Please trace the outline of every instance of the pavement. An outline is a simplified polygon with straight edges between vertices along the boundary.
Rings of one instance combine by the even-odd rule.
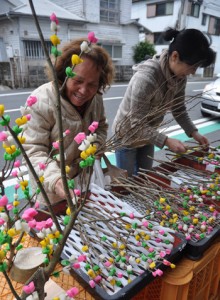
[[[209,77],[194,76],[189,75],[187,79],[187,81],[213,81],[217,79],[217,76]]]
[[[0,85],[0,91],[11,91],[12,89],[10,87],[2,85]]]

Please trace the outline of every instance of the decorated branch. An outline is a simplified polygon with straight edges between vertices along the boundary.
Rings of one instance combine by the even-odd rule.
[[[16,299],[44,299],[44,286],[49,277],[55,275],[54,270],[60,258],[63,248],[76,219],[78,213],[84,205],[86,194],[81,199],[81,190],[75,187],[74,179],[68,179],[69,166],[65,164],[65,155],[63,145],[66,136],[70,134],[69,130],[62,131],[62,119],[59,115],[60,111],[60,94],[66,83],[67,79],[75,76],[74,67],[84,61],[80,57],[83,53],[91,50],[92,44],[97,41],[93,33],[89,33],[88,40],[83,42],[81,46],[81,55],[72,55],[72,66],[66,69],[66,79],[62,87],[56,89],[57,93],[58,118],[61,122],[59,128],[61,129],[59,139],[53,142],[51,146],[51,154],[55,151],[54,155],[48,156],[48,160],[39,163],[38,168],[34,168],[26,154],[23,146],[25,142],[24,133],[26,129],[27,123],[31,118],[32,108],[38,101],[37,97],[31,96],[27,99],[26,106],[21,108],[21,117],[15,120],[15,125],[11,126],[10,116],[4,113],[4,105],[0,105],[0,113],[1,119],[0,123],[3,129],[0,133],[0,140],[5,151],[4,156],[5,162],[5,166],[2,173],[1,183],[0,214],[0,271],[4,274],[13,294]],[[23,287],[23,292],[20,297],[11,284],[9,273],[18,252],[22,250],[26,234],[31,232],[40,240],[40,244],[42,248],[42,252],[45,256],[43,263],[43,267],[38,269]],[[65,227],[61,227],[51,205],[50,201],[44,188],[44,173],[48,166],[52,160],[59,162],[61,166],[61,171],[63,180],[67,198],[68,206],[67,214],[69,219]],[[90,134],[87,138],[86,133],[81,133],[81,140],[79,140],[79,134],[74,140],[79,144],[83,143],[78,148],[82,152],[79,165],[83,170],[90,168],[92,174],[92,167],[95,159],[94,156],[97,149],[95,144],[97,136],[95,132],[98,127],[98,122],[94,122],[89,126]],[[61,53],[57,47],[60,41],[57,35],[59,21],[53,13],[51,16],[51,29],[55,33],[51,36],[52,48],[52,54],[56,59]],[[10,175],[17,179],[12,203],[11,204],[5,194],[4,181]],[[29,182],[25,178],[24,173],[21,169],[20,155],[22,154],[25,161],[37,184],[36,190],[30,190]],[[42,195],[47,205],[50,216],[43,221],[38,221],[39,208],[38,195]],[[66,295],[67,299],[73,298],[76,294],[76,289],[73,287]],[[24,199],[21,204],[18,195],[18,189],[22,190]],[[39,285],[39,276],[46,279]],[[35,17],[36,17],[31,0],[30,3]],[[55,77],[55,84],[58,88],[58,83]],[[87,191],[89,182],[85,182]],[[81,201],[77,204],[80,197]]]

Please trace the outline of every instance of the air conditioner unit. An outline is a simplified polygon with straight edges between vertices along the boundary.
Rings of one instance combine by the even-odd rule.
[[[11,76],[9,75],[4,75],[4,80],[8,80],[6,81],[11,80]]]
[[[19,56],[19,49],[14,49],[14,56]]]
[[[13,50],[12,46],[8,45],[6,47],[6,51],[8,58],[13,58]]]

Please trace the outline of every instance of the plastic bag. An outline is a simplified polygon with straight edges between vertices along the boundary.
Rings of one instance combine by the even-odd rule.
[[[114,182],[114,179],[117,178],[121,177],[126,178],[128,177],[127,170],[122,169],[117,167],[117,166],[112,165],[106,155],[103,155],[103,159],[106,165],[106,168],[102,168],[101,165],[101,161],[97,159],[95,161],[93,168],[93,172],[90,183],[91,182],[92,183],[98,184],[97,185],[104,189],[106,186],[110,185],[111,182]]]
[[[103,171],[101,167],[101,161],[98,159],[96,159],[93,166],[93,173],[91,177],[90,183],[90,187],[92,182],[93,183],[104,189],[105,185],[105,180]]]

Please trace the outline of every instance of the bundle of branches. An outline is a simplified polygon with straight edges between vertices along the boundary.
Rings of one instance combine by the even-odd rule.
[[[202,171],[173,162],[164,162],[160,161],[161,165],[155,169],[150,171],[145,170],[141,170],[138,175],[128,179],[118,178],[116,183],[112,184],[113,193],[140,211],[147,211],[149,219],[158,221],[163,226],[172,228],[184,234],[186,238],[195,242],[200,240],[209,235],[215,227],[219,227],[220,221],[220,217],[217,204],[215,200],[218,198],[219,183],[219,174],[206,171]],[[116,192],[119,188],[125,191],[123,195]],[[173,180],[175,184],[175,189],[172,183]]]
[[[64,136],[62,122],[61,105],[60,100],[62,91],[65,86],[66,82],[60,87],[53,67],[35,11],[32,0],[29,0],[29,2],[47,60],[52,72],[56,95],[57,111],[57,119],[59,130],[59,161],[64,190],[65,190],[67,204],[69,212],[69,219],[64,229],[59,223],[43,185],[43,171],[50,160],[40,166],[38,170],[33,167],[22,145],[25,141],[23,134],[25,122],[28,122],[28,107],[22,108],[23,112],[22,117],[16,120],[16,126],[11,127],[10,122],[10,117],[4,114],[4,106],[0,104],[0,113],[1,119],[0,124],[6,129],[1,134],[1,139],[5,152],[4,156],[6,163],[3,169],[0,182],[1,188],[1,197],[0,202],[1,212],[0,217],[1,221],[0,240],[0,270],[4,275],[15,298],[19,300],[31,297],[30,293],[35,292],[35,299],[43,300],[45,297],[44,285],[51,275],[60,259],[63,248],[76,220],[79,212],[85,204],[93,168],[94,158],[93,156],[89,164],[85,164],[82,170],[80,183],[84,190],[84,196],[80,196],[80,192],[75,191],[71,180],[67,179],[63,140]],[[38,269],[31,278],[29,278],[25,285],[28,289],[23,289],[23,293],[20,297],[14,288],[8,275],[16,255],[22,248],[22,238],[28,233],[33,226],[39,231],[43,230],[40,237],[42,240],[43,250],[46,255],[44,267]],[[5,195],[4,181],[11,173],[14,166],[18,168],[17,171],[13,171],[19,182],[15,189],[14,201],[11,205]],[[20,163],[15,159],[22,154],[35,181],[38,187],[32,196],[29,192],[28,181],[23,177],[23,173],[20,169]],[[49,213],[49,217],[47,221],[43,222],[36,222],[35,218],[38,207],[36,201],[39,192],[43,197]],[[21,187],[27,201],[20,209],[16,190]],[[32,96],[27,106],[31,106],[35,104],[35,100]],[[57,57],[59,53],[55,46],[53,50]],[[34,288],[30,291],[29,286],[30,282]],[[55,36],[57,28],[54,22]],[[52,236],[51,239],[47,237],[48,234]],[[73,192],[74,196],[70,193],[70,189]],[[90,45],[88,40],[86,43]]]
[[[164,132],[171,122],[175,119],[181,118],[185,111],[182,107],[182,102],[178,97],[169,101],[165,103],[164,98],[166,97],[166,93],[160,102],[160,108],[154,106],[154,103],[133,106],[124,118],[116,125],[115,132],[106,142],[100,149],[101,152],[103,148],[108,150],[106,151],[113,151],[120,148],[125,147],[129,147],[135,144],[139,144],[144,141],[145,145],[147,140],[152,144],[156,136],[155,135],[158,130],[162,133]],[[192,96],[185,96],[185,104],[188,104],[188,111],[194,108],[198,103],[197,99],[201,96],[201,92],[197,94]],[[149,102],[154,102],[150,100],[160,96],[162,90],[166,87],[168,82],[164,81],[162,85],[151,94],[147,96]],[[170,111],[171,107],[174,113],[174,117]],[[147,112],[143,118],[143,111]],[[167,112],[166,119],[164,117]]]
[[[88,275],[88,282],[93,289],[98,284],[103,290],[102,296],[106,292],[106,296],[114,294],[118,295],[125,293],[121,289],[133,281],[143,273],[145,273],[145,280],[150,276],[161,276],[163,265],[174,267],[172,263],[167,261],[172,260],[172,251],[174,247],[175,238],[172,229],[164,228],[154,221],[147,221],[145,212],[138,212],[132,207],[126,203],[120,200],[110,192],[105,190],[92,183],[89,199],[84,207],[80,212],[64,248],[63,256],[68,258],[70,270],[80,271],[78,275],[82,277],[83,273]],[[65,222],[65,216],[59,219],[62,227]]]

